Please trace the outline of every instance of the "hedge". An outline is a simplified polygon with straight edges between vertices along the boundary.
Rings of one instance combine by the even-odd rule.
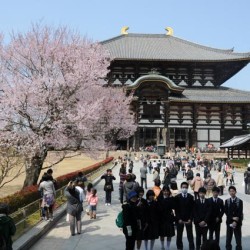
[[[38,191],[38,185],[33,185],[23,188],[22,190],[15,193],[11,195],[1,198],[0,197],[0,202],[9,204],[10,209],[10,213],[12,213],[16,211],[20,208],[24,207],[29,204],[35,201],[36,200],[40,199],[40,194]],[[60,176],[56,178],[57,182],[57,187],[58,189],[66,185],[69,181],[73,179],[77,176],[79,172],[83,172],[84,176],[96,170],[102,166],[112,161],[114,157],[109,157],[102,161],[95,164],[79,170]]]

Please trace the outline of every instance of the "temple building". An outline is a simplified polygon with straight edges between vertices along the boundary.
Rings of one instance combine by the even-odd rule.
[[[123,27],[121,35],[102,42],[103,46],[109,51],[112,59],[110,66],[110,72],[107,77],[108,84],[117,87],[122,87],[134,96],[132,107],[136,114],[136,120],[138,124],[138,129],[128,143],[130,147],[138,148],[142,146],[164,144],[167,148],[182,147],[198,147],[203,148],[210,147],[219,148],[220,144],[235,136],[248,133],[247,126],[250,122],[250,92],[236,89],[226,87],[222,85],[250,62],[250,53],[235,53],[233,49],[223,50],[205,46],[175,37],[171,28],[166,28],[167,34],[131,34],[127,32],[128,27]]]

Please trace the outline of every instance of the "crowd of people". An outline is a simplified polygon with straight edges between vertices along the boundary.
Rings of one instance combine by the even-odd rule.
[[[158,160],[152,160],[147,157],[140,157],[142,164],[140,171],[140,184],[136,181],[136,177],[130,167],[127,168],[129,160],[125,155],[125,160],[121,160],[119,191],[123,214],[123,232],[126,238],[126,249],[141,249],[141,245],[143,240],[145,250],[154,249],[154,244],[156,239],[160,239],[162,249],[166,250],[170,249],[171,240],[176,234],[176,249],[183,249],[183,231],[185,226],[190,250],[195,249],[220,249],[220,232],[223,214],[226,214],[226,250],[232,250],[231,240],[234,233],[235,237],[237,250],[242,249],[241,238],[241,228],[243,217],[243,201],[236,196],[236,189],[234,183],[232,167],[229,161],[225,162],[224,166],[214,168],[218,171],[216,180],[212,178],[211,173],[212,166],[204,161],[201,164],[204,174],[203,179],[198,172],[195,177],[193,169],[189,162],[177,164],[174,159]],[[155,183],[154,187],[147,190],[145,199],[144,196],[144,188],[147,189],[147,185],[148,173],[152,173],[152,179]],[[180,190],[178,190],[176,179],[180,169],[184,172],[183,176],[186,180],[181,183]],[[223,195],[224,187],[230,184],[228,190],[230,197],[224,202],[219,196]],[[246,186],[248,191],[247,183],[250,178],[250,166],[244,174]],[[194,243],[193,225],[194,225],[196,236],[196,242]],[[164,172],[164,177],[160,181],[160,171]],[[193,191],[193,195],[188,190],[190,187]],[[195,165],[196,169],[201,170],[201,168]]]
[[[119,172],[119,199],[122,206],[122,229],[126,239],[126,250],[141,249],[143,242],[145,250],[153,250],[156,238],[160,240],[162,250],[169,250],[175,236],[176,249],[183,250],[183,232],[185,227],[190,250],[220,249],[220,233],[223,215],[226,215],[226,250],[232,250],[231,240],[234,234],[236,242],[236,250],[242,249],[241,238],[241,229],[243,217],[243,201],[237,197],[234,179],[234,168],[228,160],[224,163],[204,160],[184,159],[176,158],[160,160],[141,155],[134,160],[142,162],[139,171],[140,178],[138,183],[134,170],[134,163],[129,156],[125,154],[125,158],[119,157],[115,164],[121,164]],[[86,211],[90,219],[96,219],[98,200],[97,191],[90,182],[85,188],[87,178],[79,171],[77,178],[69,182],[63,193],[67,199],[67,221],[69,221],[71,235],[81,234],[82,230],[81,219],[85,201],[87,204]],[[42,177],[39,183],[39,190],[41,194],[41,219],[53,221],[53,209],[55,202],[57,185],[52,169],[48,169]],[[14,221],[8,216],[8,206],[0,203],[0,231],[4,226],[4,230],[8,236],[5,240],[5,244],[9,245],[11,250],[11,236],[16,232]],[[100,178],[104,181],[105,205],[110,207],[114,188],[113,181],[117,179],[109,168]],[[244,174],[245,193],[250,195],[250,164]],[[224,202],[219,196],[224,195],[223,190],[227,185],[230,197]],[[180,172],[185,179],[179,189],[176,181]],[[148,174],[155,185],[148,190]],[[212,178],[211,169],[218,171],[216,179]],[[196,237],[194,241],[193,224]],[[160,173],[163,173],[163,179],[160,178]],[[198,170],[196,175],[194,169]]]

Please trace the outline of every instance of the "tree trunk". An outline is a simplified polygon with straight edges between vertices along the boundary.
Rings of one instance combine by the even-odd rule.
[[[37,184],[42,168],[47,155],[47,151],[43,151],[45,152],[38,152],[40,153],[31,158],[30,164],[26,167],[26,176],[24,181],[23,188],[28,186],[35,185]]]

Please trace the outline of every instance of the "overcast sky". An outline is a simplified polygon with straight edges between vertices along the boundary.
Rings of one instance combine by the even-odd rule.
[[[129,32],[134,33],[165,33],[165,27],[169,26],[173,28],[175,36],[184,39],[201,44],[217,48],[226,49],[234,48],[235,52],[250,52],[250,0],[153,0],[128,0],[124,1],[120,0],[51,0],[6,0],[1,1],[0,30],[8,40],[8,34],[12,31],[27,31],[30,27],[32,23],[41,22],[52,26],[65,25],[79,31],[82,35],[86,35],[94,40],[101,41],[119,35],[122,26],[130,26]],[[224,86],[242,89],[250,91],[250,63],[235,76],[226,82]]]

